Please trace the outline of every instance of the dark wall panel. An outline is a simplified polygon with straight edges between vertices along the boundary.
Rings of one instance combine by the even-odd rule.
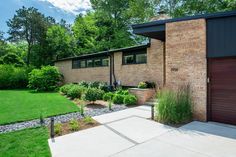
[[[236,56],[236,16],[232,16],[234,17],[221,18],[209,19],[207,21],[207,57],[210,58],[219,57]]]

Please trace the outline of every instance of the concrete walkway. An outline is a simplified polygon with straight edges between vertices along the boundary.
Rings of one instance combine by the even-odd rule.
[[[235,157],[236,151],[236,127],[214,123],[209,123],[193,122],[177,129],[146,119],[151,117],[150,107],[145,106],[138,107],[116,112],[94,117],[92,117],[103,125],[96,127],[59,137],[58,137],[53,140],[49,139],[49,143],[53,157],[106,157],[110,156],[115,157],[191,157]]]

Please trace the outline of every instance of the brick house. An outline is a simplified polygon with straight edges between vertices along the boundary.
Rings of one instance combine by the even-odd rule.
[[[112,83],[115,80],[126,86],[135,86],[141,81],[153,81],[160,87],[166,86],[172,88],[176,88],[180,85],[185,84],[190,84],[194,103],[194,115],[195,119],[205,121],[214,121],[233,124],[236,124],[236,11],[218,13],[171,19],[154,21],[142,24],[137,24],[132,26],[134,33],[150,38],[150,44],[114,50],[59,60],[55,63],[64,75],[66,82],[77,82],[82,80],[93,81],[103,81]]]

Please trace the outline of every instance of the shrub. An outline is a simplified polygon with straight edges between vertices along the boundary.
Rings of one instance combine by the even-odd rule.
[[[54,130],[55,134],[60,135],[62,132],[62,124],[60,123],[58,123],[54,125]]]
[[[123,104],[124,99],[125,95],[117,94],[115,94],[113,98],[114,99],[112,99],[114,104]]]
[[[84,109],[85,105],[83,104],[82,103],[79,107],[80,114],[83,116],[84,116]]]
[[[96,81],[94,82],[90,82],[89,85],[90,88],[99,88],[100,82]]]
[[[76,119],[72,119],[71,121],[70,119],[69,126],[71,131],[78,131],[80,128],[80,126],[77,120]]]
[[[86,82],[86,81],[82,81],[78,83],[78,85],[86,87],[89,87],[89,83]]]
[[[110,92],[106,93],[103,95],[103,100],[106,101],[112,100],[112,99],[114,95],[114,93]]]
[[[113,110],[112,109],[113,104],[111,100],[109,100],[108,105],[109,110]]]
[[[52,91],[56,90],[58,86],[60,81],[61,81],[61,75],[56,67],[52,66],[45,66],[40,69],[36,69],[32,70],[32,71],[29,75],[29,82],[28,87],[37,91]]]
[[[158,93],[158,98],[159,102],[157,106],[156,107],[158,118],[159,121],[166,123],[173,123],[173,124],[186,122],[192,118],[192,103],[190,93],[188,85],[187,87],[182,87],[180,88],[176,91],[165,89]]]
[[[17,67],[21,67],[24,66],[24,63],[22,59],[17,55],[13,53],[9,53],[7,54],[2,57],[2,60],[5,65],[6,64],[13,65]]]
[[[103,82],[100,82],[99,86],[99,90],[100,89],[106,92],[110,91],[110,89],[107,83]]]
[[[124,95],[128,95],[129,94],[128,90],[124,90],[120,89],[116,91],[115,94]]]
[[[74,86],[76,85],[73,84],[66,84],[61,87],[60,88],[60,92],[61,92],[66,95],[68,94],[69,89],[70,89]]]
[[[73,99],[77,98],[81,98],[81,96],[85,90],[85,87],[76,85],[74,85],[70,87],[67,93],[67,96]]]
[[[95,102],[93,101],[100,100],[103,98],[104,92],[103,90],[95,88],[88,88],[84,95],[84,99],[90,101]]]
[[[135,105],[137,103],[137,99],[136,96],[129,94],[131,95],[126,95],[124,98],[124,104],[129,105]]]
[[[86,124],[93,124],[93,120],[90,116],[86,116],[83,120]]]
[[[139,88],[143,89],[147,88],[147,84],[144,82],[139,82],[138,87]]]
[[[0,65],[0,89],[13,89],[22,88],[26,88],[26,87],[28,83],[28,72],[27,68],[23,67],[15,67],[12,65]]]

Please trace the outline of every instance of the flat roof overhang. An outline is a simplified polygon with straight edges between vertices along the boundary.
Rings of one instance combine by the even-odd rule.
[[[161,24],[163,25],[155,25],[140,27],[134,28],[133,26],[133,33],[136,34],[141,35],[147,37],[148,37],[160,40],[165,41],[165,24]]]
[[[180,21],[184,21],[198,19],[204,18],[203,19],[222,18],[231,16],[235,16],[236,14],[236,10],[232,10],[234,11],[222,12],[207,14],[197,15],[193,16],[189,16],[177,18],[168,19],[164,20],[160,20],[144,23],[140,24],[136,24],[132,25],[134,35],[135,34],[136,34],[151,38],[158,39],[164,41],[165,41],[165,27],[166,23],[176,22]]]

